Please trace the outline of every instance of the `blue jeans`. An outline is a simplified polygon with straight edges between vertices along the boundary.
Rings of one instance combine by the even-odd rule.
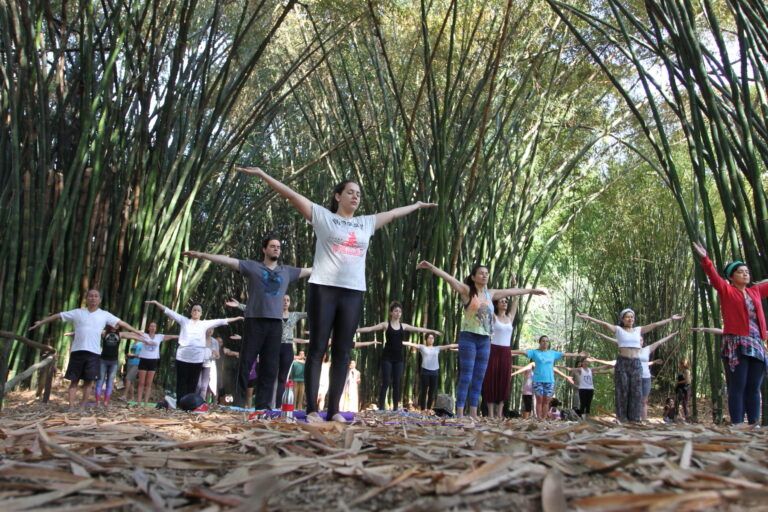
[[[478,406],[484,378],[490,355],[490,337],[486,335],[481,335],[464,331],[460,331],[459,336],[459,379],[456,394],[456,411],[463,409],[469,391],[469,406],[474,407]]]
[[[114,380],[118,365],[118,360],[111,361],[102,359],[100,362],[100,368],[99,377],[97,381],[95,394],[97,398],[102,396],[102,386],[106,378],[106,389],[103,395],[107,399],[111,396]]]
[[[742,424],[745,413],[749,424],[756,424],[760,418],[760,392],[766,368],[765,363],[756,358],[739,354],[739,363],[731,373],[727,360],[723,361],[728,375],[728,404],[730,417],[733,424]]]

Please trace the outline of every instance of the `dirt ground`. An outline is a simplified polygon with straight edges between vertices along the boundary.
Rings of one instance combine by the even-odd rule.
[[[247,414],[219,407],[205,414],[130,408],[118,401],[108,408],[89,408],[82,412],[63,412],[64,397],[59,388],[50,404],[39,403],[30,392],[12,392],[0,416],[0,510],[13,510],[291,510],[295,509],[437,511],[470,510],[588,510],[592,511],[665,510],[768,510],[768,442],[766,430],[741,430],[713,425],[663,424],[619,426],[599,418],[585,422],[538,422],[534,420],[464,423],[410,413],[367,412],[350,424],[327,423],[318,426],[282,421],[247,421]]]

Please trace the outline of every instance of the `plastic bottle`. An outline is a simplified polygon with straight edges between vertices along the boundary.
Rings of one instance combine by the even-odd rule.
[[[286,384],[285,390],[282,396],[282,401],[280,417],[283,418],[294,418],[294,403],[295,401],[293,387],[293,380],[288,380]]]

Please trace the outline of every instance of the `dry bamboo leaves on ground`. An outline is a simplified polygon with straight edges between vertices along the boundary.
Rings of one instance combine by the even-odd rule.
[[[66,414],[39,403],[15,410],[12,404],[0,417],[0,500],[3,510],[89,510],[124,509],[288,510],[301,506],[328,506],[343,510],[478,510],[501,509],[613,511],[640,510],[755,510],[768,499],[768,439],[763,430],[741,431],[715,426],[656,424],[621,428],[601,421],[582,423],[515,421],[497,423],[460,424],[423,417],[364,412],[358,423],[309,425],[277,421],[247,422],[242,413],[219,410],[203,415],[119,407]]]

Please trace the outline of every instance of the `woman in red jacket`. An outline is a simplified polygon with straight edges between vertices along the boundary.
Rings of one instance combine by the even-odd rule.
[[[723,330],[721,354],[728,377],[728,404],[731,421],[734,425],[742,424],[745,411],[749,424],[756,424],[760,418],[760,391],[766,368],[766,355],[763,341],[766,337],[766,324],[761,299],[768,296],[768,284],[758,284],[749,288],[751,274],[746,264],[740,261],[729,263],[724,270],[727,281],[718,274],[703,245],[693,243],[694,249],[701,259],[701,264],[712,286],[717,290],[723,321]]]

